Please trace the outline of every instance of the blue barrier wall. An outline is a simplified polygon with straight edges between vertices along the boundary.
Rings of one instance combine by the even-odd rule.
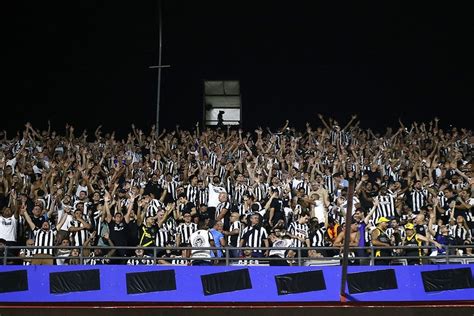
[[[0,272],[27,270],[28,276],[28,290],[8,293],[0,293],[0,302],[152,302],[300,302],[338,302],[341,276],[341,267],[248,267],[252,288],[244,290],[204,296],[201,275],[210,274],[246,268],[247,267],[212,267],[128,266],[2,266]],[[470,267],[473,272],[472,265],[427,265],[425,266],[349,267],[349,273],[372,271],[384,269],[395,269],[398,289],[362,293],[352,295],[349,301],[370,302],[430,301],[469,300],[474,300],[474,288],[426,293],[423,286],[421,271],[427,271]],[[54,272],[61,272],[83,270],[100,269],[101,290],[61,294],[50,294],[49,273]],[[139,294],[127,294],[126,279],[126,273],[168,270],[175,269],[176,281],[176,290]],[[323,270],[327,290],[314,291],[305,293],[278,295],[275,280],[275,275],[312,271]]]

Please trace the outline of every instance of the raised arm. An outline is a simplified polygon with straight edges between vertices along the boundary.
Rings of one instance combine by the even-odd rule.
[[[357,116],[358,115],[354,114],[352,115],[350,120],[342,130],[343,131],[344,131],[348,128],[349,128],[352,123],[357,117]]]
[[[428,226],[428,231],[434,238],[436,234],[437,233],[433,230],[433,226],[436,218],[436,211],[438,203],[438,198],[433,198],[433,208],[431,212],[430,211],[430,216]]]
[[[442,248],[442,245],[440,244],[436,241],[432,239],[428,239],[428,238],[422,235],[418,234],[416,234],[416,238],[418,238],[420,240],[424,241],[424,242],[433,244],[438,248]]]
[[[370,219],[373,215],[377,208],[379,204],[379,202],[378,198],[375,197],[373,200],[373,206],[367,215],[364,219],[364,223],[367,225],[369,223]]]
[[[168,217],[173,211],[175,207],[175,203],[168,203],[165,209],[165,213],[161,220],[158,221],[158,227],[161,227]]]
[[[26,210],[26,205],[23,205],[21,208],[20,213],[25,219],[29,226],[32,231],[35,230],[36,227],[28,213],[27,208]]]
[[[326,122],[324,119],[323,115],[322,114],[318,114],[318,117],[321,121],[327,130],[331,130],[331,128]]]
[[[109,204],[111,197],[110,198],[110,193],[107,191],[106,190],[104,197],[104,208],[106,216],[105,215],[105,220],[108,224],[109,223],[112,221],[112,216],[110,210],[110,204]]]

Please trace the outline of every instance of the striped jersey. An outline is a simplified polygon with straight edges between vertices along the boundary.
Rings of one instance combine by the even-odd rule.
[[[198,230],[197,224],[195,223],[191,223],[187,224],[185,223],[181,223],[177,228],[177,233],[181,235],[181,243],[190,243],[190,238],[192,234],[193,233]]]
[[[50,229],[46,231],[42,229],[36,228],[33,232],[34,236],[35,244],[36,247],[52,247],[55,245],[55,241],[57,233],[56,229]],[[51,248],[48,248],[44,249],[36,249],[34,250],[34,254],[46,254],[53,255],[53,249]]]

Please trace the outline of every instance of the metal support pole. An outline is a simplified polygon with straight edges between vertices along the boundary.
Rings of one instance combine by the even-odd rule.
[[[340,298],[341,302],[346,302],[346,287],[347,275],[348,255],[349,249],[351,228],[352,218],[353,198],[354,194],[354,179],[349,179],[349,184],[347,196],[347,206],[345,222],[344,243],[343,251],[342,270],[342,274],[340,292]]]
[[[159,35],[159,41],[158,62],[158,71],[157,92],[156,117],[156,132],[158,136],[159,134],[160,103],[161,91],[161,81],[162,59],[162,1],[160,0],[158,1],[159,21],[159,27],[158,31]]]
[[[370,249],[371,257],[370,261],[370,265],[373,266],[374,264],[374,252],[375,250],[373,246],[371,244]]]
[[[7,265],[7,258],[8,250],[8,246],[6,246],[5,245],[4,250],[3,265]]]
[[[84,248],[82,245],[80,248],[79,258],[80,260],[80,265],[83,265],[84,263],[83,256],[83,252]]]
[[[446,264],[449,264],[449,254],[450,248],[449,250],[450,246],[448,245],[446,245]]]

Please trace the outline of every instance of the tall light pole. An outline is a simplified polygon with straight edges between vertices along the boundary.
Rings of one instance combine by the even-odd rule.
[[[346,302],[347,298],[346,287],[347,278],[348,260],[348,256],[350,240],[351,229],[352,219],[352,214],[354,191],[354,184],[355,180],[353,178],[349,178],[349,183],[347,195],[347,205],[345,223],[344,239],[343,250],[342,270],[341,277],[340,298],[341,302]],[[360,238],[364,238],[364,236],[360,236]]]
[[[159,122],[160,108],[161,86],[161,72],[162,68],[169,68],[171,65],[162,65],[162,25],[163,27],[162,18],[162,0],[158,0],[158,16],[159,20],[158,29],[158,39],[159,43],[158,54],[158,65],[148,67],[151,69],[158,68],[157,92],[156,111],[156,132],[159,136]]]

